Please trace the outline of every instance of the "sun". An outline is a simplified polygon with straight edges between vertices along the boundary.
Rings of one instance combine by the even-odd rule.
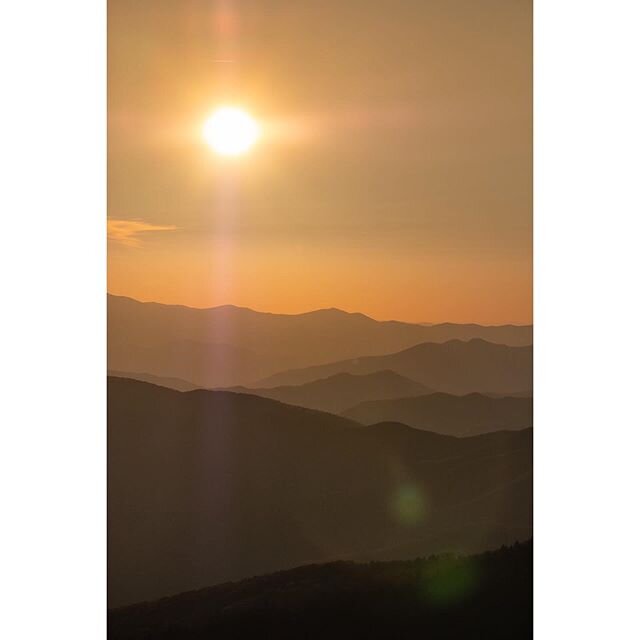
[[[260,127],[257,122],[251,115],[241,108],[229,106],[224,106],[215,110],[206,121],[203,127],[203,138],[215,152],[225,156],[237,156],[242,155],[251,149],[260,136],[261,132]]]

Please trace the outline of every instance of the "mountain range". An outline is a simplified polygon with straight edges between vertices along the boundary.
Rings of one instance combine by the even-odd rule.
[[[336,309],[325,309],[294,315],[265,313],[229,305],[205,309],[141,302],[125,297],[108,295],[108,368],[119,372],[138,372],[160,377],[181,379],[195,386],[205,388],[249,385],[282,371],[371,355],[390,354],[424,342],[441,342],[479,338],[496,343],[514,346],[530,345],[532,341],[532,327],[511,325],[495,326],[443,324],[425,325],[394,321],[378,321],[359,313],[349,313]]]
[[[477,392],[520,392],[533,388],[533,351],[531,346],[515,347],[492,343],[479,339],[473,339],[468,341],[454,340],[444,343],[423,343],[393,354],[353,358],[322,365],[290,370],[266,378],[255,386],[270,387],[286,385],[299,385],[341,373],[363,375],[382,370],[389,370],[420,383],[434,390],[455,394],[463,394]]]
[[[304,384],[296,386],[283,386],[271,388],[259,388],[233,387],[227,390],[251,394],[278,400],[285,403],[333,413],[338,413],[364,402],[425,394],[430,390],[423,385],[389,370],[385,370],[361,375],[340,373]]]
[[[108,593],[110,607],[158,598],[214,584],[306,564],[344,559],[361,561],[412,558],[446,550],[481,550],[529,538],[532,524],[532,430],[504,431],[460,439],[419,430],[394,422],[365,427],[346,418],[241,393],[199,390],[182,392],[123,378],[108,378],[108,546],[109,568]]]
[[[399,422],[415,428],[456,436],[468,436],[500,430],[516,430],[531,427],[533,422],[533,398],[507,397],[494,398],[475,393],[462,396],[438,393],[428,395],[363,402],[343,412],[342,415],[365,425],[369,425],[388,421]]]

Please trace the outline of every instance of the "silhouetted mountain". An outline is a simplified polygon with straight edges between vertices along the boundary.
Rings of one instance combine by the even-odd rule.
[[[246,394],[199,390],[183,393],[137,381],[110,377],[108,387],[109,551],[109,600],[112,607],[309,563],[340,559],[363,560],[408,558],[448,549],[481,550],[531,536],[532,475],[532,430],[494,433],[462,440],[388,423],[365,428],[345,418]]]
[[[387,421],[400,422],[415,428],[453,436],[470,436],[500,430],[517,430],[532,427],[533,413],[533,402],[531,398],[504,397],[494,398],[475,393],[463,396],[436,393],[428,395],[364,402],[342,413],[342,415],[366,425]]]
[[[481,339],[498,344],[504,344],[510,346],[528,346],[533,344],[533,325],[481,325],[472,323],[468,324],[442,323],[437,324],[421,323],[420,325],[427,330],[422,341],[442,343],[457,339],[465,341],[476,339]]]
[[[429,391],[426,386],[390,371],[378,371],[370,374],[356,375],[341,373],[302,385],[251,389],[244,387],[231,388],[226,390],[252,394],[273,399],[290,404],[335,413],[339,413],[355,405],[368,400],[376,400],[425,394]]]
[[[478,337],[510,344],[531,344],[532,326],[483,327],[478,325],[437,325],[429,326],[391,321],[380,322],[361,314],[328,309],[293,315],[263,313],[228,305],[209,309],[199,309],[153,303],[142,303],[126,297],[108,296],[108,358],[110,370],[143,372],[157,376],[183,379],[199,387],[224,387],[249,384],[280,371],[366,355],[391,353],[425,341],[441,342],[456,337],[467,339]]]
[[[180,391],[189,391],[197,389],[198,387],[187,381],[177,378],[166,378],[145,373],[133,372],[125,372],[108,370],[108,376],[126,378],[146,382],[160,386],[162,386]]]
[[[532,347],[510,347],[475,339],[467,342],[456,340],[444,343],[423,343],[397,353],[381,356],[371,356],[345,360],[323,365],[285,371],[262,380],[255,386],[270,387],[285,385],[299,385],[340,373],[359,375],[387,369],[421,383],[434,390],[456,394],[499,391],[507,393],[512,390],[518,392],[532,388]]]
[[[360,564],[342,562],[308,566],[182,594],[171,598],[110,611],[108,617],[109,640],[200,640],[216,638],[341,639],[400,639],[427,638],[437,640],[484,638],[495,640],[521,640],[533,638],[533,543],[528,542],[479,555],[465,557],[449,555],[406,561]]]

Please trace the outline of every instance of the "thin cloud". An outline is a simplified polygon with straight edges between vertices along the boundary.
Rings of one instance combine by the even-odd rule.
[[[165,226],[152,224],[138,220],[131,220],[115,219],[109,218],[107,221],[107,236],[109,241],[112,241],[128,247],[139,247],[142,243],[142,235],[149,232],[172,231],[178,228],[170,224]]]

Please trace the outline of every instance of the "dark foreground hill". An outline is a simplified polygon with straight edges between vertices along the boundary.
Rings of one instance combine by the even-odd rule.
[[[435,325],[431,326],[392,321],[379,321],[359,313],[349,313],[336,309],[323,309],[295,315],[264,313],[229,305],[207,309],[196,309],[182,306],[140,302],[126,297],[108,296],[108,354],[109,370],[141,372],[167,378],[178,378],[204,388],[251,384],[276,372],[365,355],[391,353],[422,342],[442,342],[455,338],[466,340],[478,337],[503,344],[526,345],[532,343],[532,326]]]
[[[532,446],[531,431],[497,433],[460,439],[419,431],[396,423],[365,427],[340,417],[245,394],[199,390],[183,393],[132,380],[110,377],[108,392],[108,561],[110,606],[117,606],[306,564],[343,559],[362,560],[410,558],[449,549],[482,550],[531,536]]]
[[[342,415],[367,425],[388,421],[400,422],[412,427],[453,436],[467,436],[507,429],[521,429],[533,426],[533,398],[505,397],[494,398],[475,393],[462,396],[435,393],[421,396],[366,402],[362,403],[346,411]]]
[[[429,389],[423,385],[391,371],[378,371],[369,374],[357,375],[341,373],[301,385],[251,389],[243,387],[232,388],[228,390],[266,397],[290,404],[333,413],[339,413],[362,402],[412,396],[428,393]]]
[[[313,565],[183,594],[167,599],[111,611],[108,618],[108,636],[110,640],[201,640],[213,638],[352,639],[402,639],[406,638],[520,640],[531,638],[533,625],[532,560],[532,541],[480,555],[463,557],[448,555],[408,561],[365,564],[339,562],[323,565]]]
[[[423,343],[393,354],[344,360],[324,365],[286,371],[263,380],[255,386],[271,387],[283,385],[298,385],[340,373],[361,375],[387,369],[423,384],[431,389],[454,394],[464,394],[476,392],[521,392],[532,388],[533,380],[532,346],[512,347],[475,339],[467,342],[455,340],[444,343]]]

